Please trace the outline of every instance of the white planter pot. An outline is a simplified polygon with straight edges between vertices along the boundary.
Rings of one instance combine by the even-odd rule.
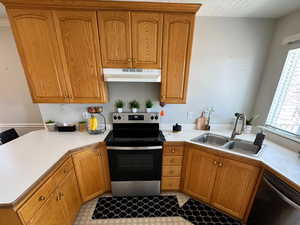
[[[246,125],[244,131],[245,134],[251,134],[252,132],[253,126],[251,125]]]
[[[152,111],[152,108],[146,108],[146,112],[149,113]]]
[[[45,124],[45,126],[47,130],[47,131],[52,132],[56,131],[55,130],[55,125],[57,124],[53,123],[50,123],[52,124]]]
[[[118,113],[122,113],[123,112],[123,108],[117,108],[117,111]]]
[[[138,109],[136,108],[132,108],[132,112],[135,113],[137,113]]]

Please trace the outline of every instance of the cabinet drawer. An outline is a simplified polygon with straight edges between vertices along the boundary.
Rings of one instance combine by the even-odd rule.
[[[181,166],[164,166],[163,169],[163,176],[166,177],[180,177],[181,175]]]
[[[163,177],[162,180],[162,184],[161,186],[162,190],[179,190],[180,188],[180,178],[178,177]]]
[[[179,156],[183,156],[184,146],[165,146],[164,149],[164,155]]]
[[[55,180],[55,184],[56,186],[60,184],[63,180],[74,167],[73,168],[73,163],[71,158],[72,157],[68,158],[60,168],[55,172],[54,176],[53,176]]]
[[[184,156],[164,156],[163,159],[163,163],[164,167],[166,165],[177,165],[181,166],[182,165],[183,157]]]
[[[65,161],[63,165],[59,167],[55,173],[33,194],[25,203],[19,210],[18,213],[25,223],[29,222],[33,216],[41,207],[47,200],[51,194],[55,189],[63,180],[67,175],[73,168],[73,164],[71,158],[70,158]]]
[[[36,192],[32,195],[20,209],[18,213],[25,223],[28,223],[30,220],[34,215],[41,207],[47,200],[56,187],[56,182],[54,178],[55,177],[50,177]]]

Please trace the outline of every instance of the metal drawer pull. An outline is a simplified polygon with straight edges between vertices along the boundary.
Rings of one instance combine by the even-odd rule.
[[[175,150],[173,149],[170,151],[173,153],[175,153]]]
[[[219,163],[216,161],[213,162],[215,166],[216,165]]]
[[[38,200],[40,201],[44,201],[46,198],[46,197],[42,195],[43,196],[40,196]]]
[[[219,162],[218,165],[220,167],[224,166],[223,165],[223,163]]]

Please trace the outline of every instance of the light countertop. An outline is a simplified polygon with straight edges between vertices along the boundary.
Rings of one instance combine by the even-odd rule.
[[[65,155],[68,151],[99,142],[103,142],[108,132],[101,135],[90,135],[86,133],[74,132],[70,133],[48,132],[44,130],[39,130],[27,134],[9,143],[0,146],[0,180],[2,181],[0,187],[0,206],[10,204],[14,202],[40,178]],[[260,156],[255,158],[219,148],[214,149],[240,155],[261,161],[268,166],[292,182],[300,187],[300,160],[298,153],[276,144],[268,140],[264,141],[265,146]],[[177,133],[166,130],[162,130],[167,141],[185,141],[190,142],[191,139],[206,132],[190,129]],[[220,129],[211,132],[228,136],[232,132],[227,129]],[[236,136],[239,138],[253,141],[256,136],[252,134]],[[213,148],[215,147],[207,146]]]
[[[105,138],[108,132],[101,135],[90,135],[87,133],[74,132],[70,133],[64,132],[48,132],[45,130],[38,130],[27,134],[4,145],[0,145],[0,178],[1,182],[0,189],[0,205],[5,204],[10,204],[16,200],[53,166],[70,150],[74,149],[95,143],[104,141]]]

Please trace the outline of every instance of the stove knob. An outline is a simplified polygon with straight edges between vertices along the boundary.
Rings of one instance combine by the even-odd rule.
[[[121,120],[121,116],[118,116],[118,120]]]
[[[116,120],[117,120],[117,116],[114,116],[113,119]]]
[[[158,120],[158,116],[155,116],[155,119]]]
[[[154,118],[154,116],[151,116],[151,120],[155,119]]]

